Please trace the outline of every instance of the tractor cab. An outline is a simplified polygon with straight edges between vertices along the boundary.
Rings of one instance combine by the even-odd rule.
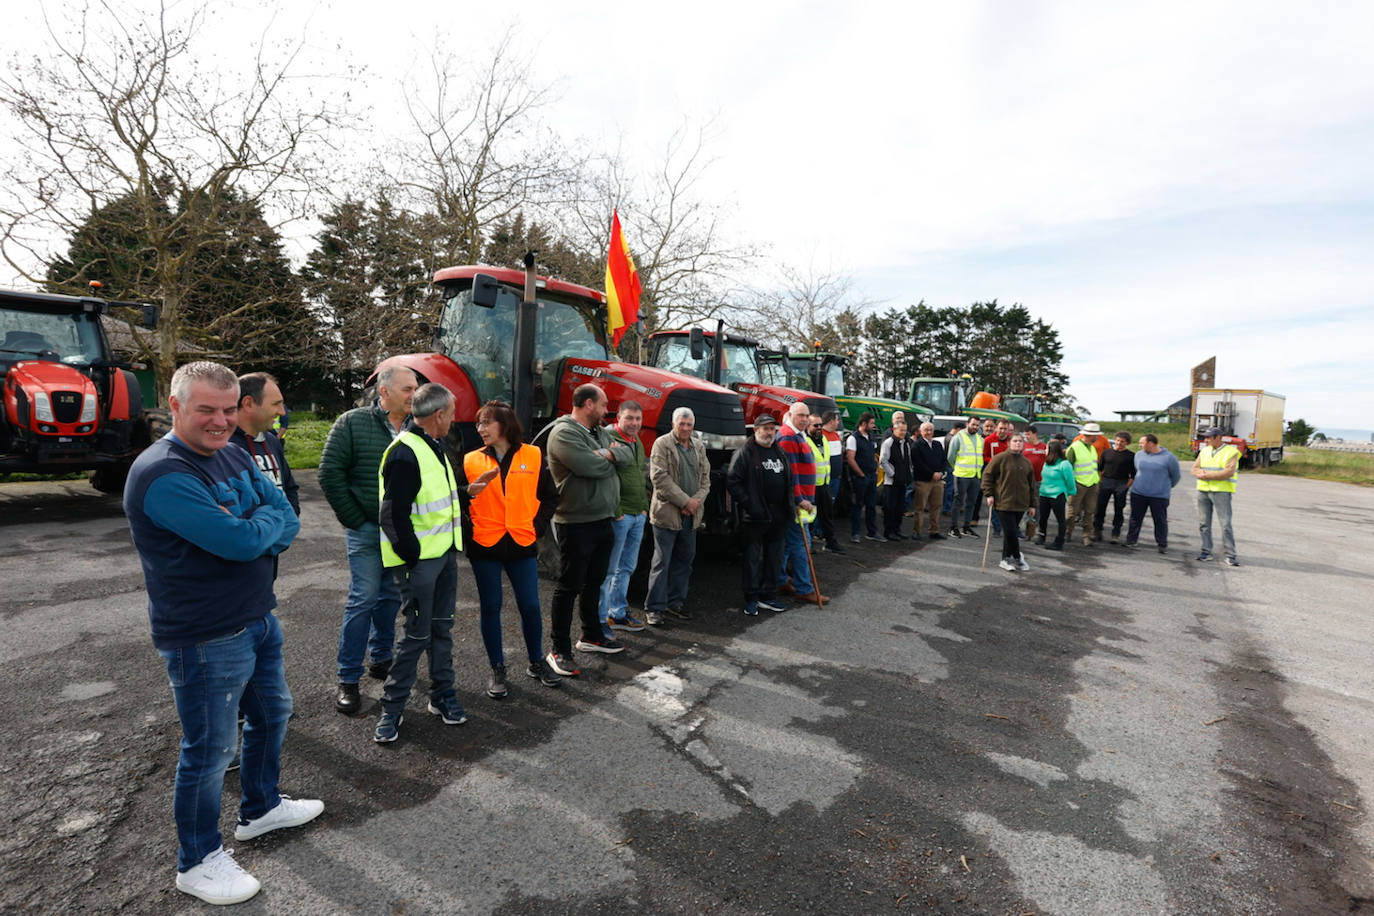
[[[848,360],[846,356],[821,350],[819,346],[811,352],[771,355],[768,361],[785,369],[794,385],[803,385],[834,399],[839,407],[843,424],[848,430],[856,427],[864,412],[874,414],[881,430],[891,429],[895,412],[902,412],[910,429],[931,417],[930,409],[917,402],[904,402],[892,399],[848,394],[845,371]]]
[[[0,290],[0,374],[3,378],[3,409],[0,413],[0,471],[63,473],[78,470],[92,470],[92,483],[99,489],[117,493],[133,457],[152,440],[144,410],[140,385],[128,366],[113,359],[100,319],[113,305],[142,309],[145,327],[156,326],[156,307],[82,297]]]

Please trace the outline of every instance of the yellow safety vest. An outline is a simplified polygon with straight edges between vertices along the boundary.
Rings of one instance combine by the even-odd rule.
[[[827,449],[825,442],[818,446],[808,435],[804,437],[810,446],[813,453],[816,466],[815,483],[817,487],[829,485],[830,480],[830,462],[826,453]]]
[[[399,434],[384,451],[379,467],[379,502],[385,497],[382,470],[391,451],[398,446],[409,448],[417,459],[420,473],[420,488],[410,509],[410,521],[420,546],[420,559],[442,558],[450,549],[462,549],[461,515],[455,475],[447,459],[441,459],[424,439],[408,430]],[[405,561],[396,553],[383,527],[380,534],[380,545],[384,566],[388,568],[402,566]]]
[[[983,465],[983,450],[984,440],[981,434],[974,434],[971,438],[966,430],[961,430],[957,435],[959,442],[958,454],[954,466],[954,477],[971,478],[981,476]]]
[[[1094,445],[1084,441],[1075,441],[1068,450],[1068,456],[1072,462],[1075,480],[1078,485],[1087,487],[1098,484],[1100,479],[1097,467],[1098,461],[1098,455]]]
[[[1226,480],[1210,480],[1198,479],[1197,484],[1198,491],[1235,492],[1239,468],[1239,450],[1232,444],[1224,444],[1215,450],[1205,444],[1199,451],[1198,457],[1200,466],[1205,470],[1212,471],[1224,470],[1234,456],[1237,462],[1237,474]]]

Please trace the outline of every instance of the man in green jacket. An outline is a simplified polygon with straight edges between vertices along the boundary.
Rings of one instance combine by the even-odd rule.
[[[639,436],[643,420],[642,406],[631,399],[620,404],[612,436],[615,442],[622,443],[633,450],[632,461],[619,469],[621,495],[617,514],[612,523],[614,540],[606,577],[601,591],[599,612],[605,635],[612,636],[611,628],[634,632],[642,631],[645,624],[629,613],[627,592],[630,579],[637,566],[650,503],[648,483],[647,456]]]
[[[600,592],[609,564],[614,538],[612,521],[620,512],[620,469],[634,461],[630,449],[623,443],[617,444],[602,422],[607,408],[607,396],[597,385],[585,384],[574,390],[572,414],[557,418],[548,439],[547,461],[560,495],[552,529],[560,552],[560,574],[552,599],[550,636],[553,646],[545,660],[557,674],[571,678],[581,673],[572,660],[571,624],[574,603],[580,598],[582,634],[575,647],[584,652],[619,653],[625,645],[605,635],[599,615]]]
[[[336,419],[326,439],[319,464],[318,482],[346,534],[350,582],[337,646],[338,684],[335,702],[337,711],[351,716],[362,708],[358,684],[364,671],[364,649],[371,659],[366,672],[375,679],[385,679],[391,666],[396,618],[401,598],[397,586],[382,564],[379,529],[378,474],[382,456],[409,415],[418,379],[410,369],[393,365],[382,369],[377,378],[377,400],[374,405],[350,410]]]

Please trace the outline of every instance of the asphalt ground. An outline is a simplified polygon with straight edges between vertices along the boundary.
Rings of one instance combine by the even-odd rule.
[[[508,594],[505,634],[513,688],[505,701],[487,699],[473,583],[462,563],[455,658],[468,724],[446,728],[413,696],[398,743],[381,747],[370,740],[381,683],[364,679],[365,713],[348,719],[332,709],[337,626],[347,581],[343,536],[309,472],[301,474],[305,529],[282,561],[278,593],[296,712],[284,753],[283,791],[326,801],[325,815],[308,826],[229,846],[265,888],[241,913],[1311,913],[1369,911],[1374,894],[1374,826],[1364,814],[1374,791],[1371,634],[1374,492],[1339,484],[1245,475],[1236,501],[1241,568],[1195,562],[1198,536],[1188,481],[1175,492],[1169,555],[1102,544],[1054,554],[1028,546],[1029,573],[981,568],[982,540],[863,545],[815,558],[830,605],[744,618],[735,563],[728,556],[699,557],[686,624],[624,637],[631,648],[617,657],[579,656],[584,675],[552,691],[523,676],[522,643]],[[7,740],[0,744],[0,908],[7,912],[192,912],[208,908],[175,891],[171,789],[179,730],[163,667],[148,638],[143,581],[118,502],[79,483],[0,484],[1,707]],[[232,830],[238,777],[227,777],[223,827]]]

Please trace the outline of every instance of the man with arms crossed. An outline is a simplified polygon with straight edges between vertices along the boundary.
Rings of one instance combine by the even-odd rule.
[[[315,819],[325,807],[319,800],[294,800],[279,794],[280,755],[293,702],[284,677],[281,628],[274,614],[273,573],[275,556],[287,548],[299,530],[299,520],[285,497],[242,449],[226,448],[236,424],[240,383],[232,371],[215,363],[195,362],[179,368],[171,380],[172,432],[145,450],[130,469],[123,504],[145,576],[153,642],[165,662],[182,730],[173,801],[178,837],[177,889],[215,905],[249,900],[261,887],[224,849],[218,825],[225,769],[236,751],[238,711],[245,714],[239,816],[234,838],[242,841]]]

